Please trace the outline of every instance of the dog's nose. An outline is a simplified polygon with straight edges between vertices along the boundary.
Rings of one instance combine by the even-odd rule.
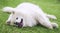
[[[10,21],[8,21],[7,24],[10,25]]]
[[[23,25],[23,23],[19,22],[21,23],[15,22],[14,24],[19,27],[21,28]]]

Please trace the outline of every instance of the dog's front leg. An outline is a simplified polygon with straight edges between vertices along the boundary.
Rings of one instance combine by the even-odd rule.
[[[10,15],[7,21],[5,22],[8,24],[10,24],[13,14],[10,14]]]

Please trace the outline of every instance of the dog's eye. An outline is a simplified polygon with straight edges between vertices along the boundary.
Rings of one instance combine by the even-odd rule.
[[[18,16],[16,19],[18,20]]]

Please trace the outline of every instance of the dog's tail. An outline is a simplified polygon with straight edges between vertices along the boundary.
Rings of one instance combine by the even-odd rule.
[[[56,16],[47,14],[46,15],[48,18],[57,19]]]
[[[5,12],[9,12],[10,13],[14,12],[14,8],[10,7],[4,7],[2,10]]]

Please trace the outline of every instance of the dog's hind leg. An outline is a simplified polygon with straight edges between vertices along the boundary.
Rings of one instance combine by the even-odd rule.
[[[49,22],[49,18],[47,18],[44,14],[42,15],[37,16],[37,20],[38,20],[40,24],[50,29],[54,29],[53,28],[50,21]]]

